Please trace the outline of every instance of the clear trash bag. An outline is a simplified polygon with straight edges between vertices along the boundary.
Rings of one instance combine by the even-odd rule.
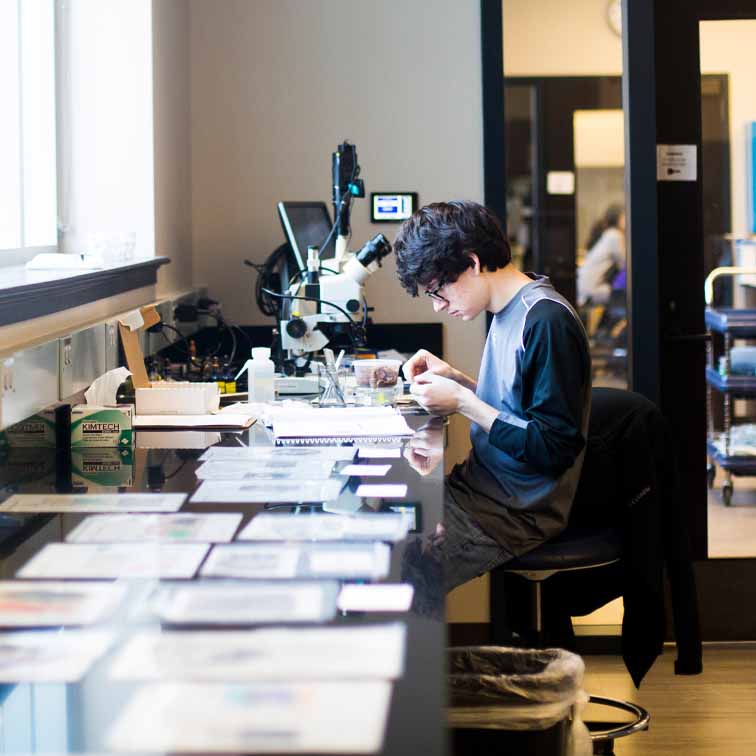
[[[579,655],[560,649],[541,649],[537,650],[492,646],[451,648],[448,653],[449,671],[448,680],[450,705],[447,714],[449,726],[455,728],[480,728],[510,730],[545,730],[568,718],[571,722],[566,756],[589,756],[593,753],[590,735],[580,716],[589,698],[582,689],[584,663]]]

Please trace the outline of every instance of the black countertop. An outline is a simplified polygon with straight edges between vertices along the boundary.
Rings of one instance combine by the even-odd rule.
[[[440,420],[412,414],[406,418],[414,429],[430,425],[435,458],[439,462],[432,471],[422,475],[405,459],[361,461],[393,464],[388,476],[369,482],[399,482],[408,484],[408,496],[404,501],[363,499],[363,510],[385,509],[391,502],[416,506],[416,532],[392,548],[389,582],[411,581],[417,588],[412,610],[407,613],[354,613],[336,618],[333,623],[367,623],[402,620],[408,628],[405,675],[394,684],[383,754],[443,754],[446,750],[445,716],[445,647],[444,601],[438,566],[426,560],[422,545],[443,519],[443,427]],[[120,450],[57,451],[53,449],[8,448],[0,452],[0,500],[13,493],[118,492],[155,491],[189,493],[195,489],[198,458],[207,444],[271,444],[267,431],[258,425],[240,434],[218,434],[202,432],[137,432],[133,455],[119,455]],[[82,682],[75,684],[20,684],[0,686],[0,704],[7,751],[105,752],[105,734],[139,684],[111,681],[106,673],[117,650],[136,628],[146,628],[129,620],[128,605],[119,626],[119,640],[107,655],[97,663]],[[18,569],[47,543],[61,541],[87,514],[0,515],[0,577],[12,579]],[[266,506],[262,504],[194,504],[187,500],[181,512],[238,512],[244,514],[240,529]],[[288,506],[274,511],[291,511]]]

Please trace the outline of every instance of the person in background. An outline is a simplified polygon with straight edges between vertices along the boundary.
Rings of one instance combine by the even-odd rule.
[[[522,273],[512,264],[509,244],[496,218],[484,207],[468,200],[432,204],[418,210],[403,225],[394,243],[400,284],[414,297],[421,289],[432,301],[434,310],[468,322],[487,312],[493,315],[477,377],[470,377],[423,348],[405,363],[403,371],[419,404],[433,415],[461,414],[471,420],[471,453],[445,479],[444,522],[424,546],[414,546],[415,559],[405,559],[408,573],[443,574],[443,588],[447,591],[522,554],[559,533],[566,525],[584,457],[590,401],[591,364],[586,334],[578,316],[569,303],[555,291],[546,277]],[[434,464],[422,448],[411,445],[407,460],[423,474]],[[417,464],[418,453],[430,464]]]
[[[625,268],[626,261],[625,238],[625,213],[622,205],[611,205],[593,226],[586,247],[587,251],[584,261],[577,271],[577,306],[592,305],[604,305],[608,303],[612,292],[612,282],[617,274]]]

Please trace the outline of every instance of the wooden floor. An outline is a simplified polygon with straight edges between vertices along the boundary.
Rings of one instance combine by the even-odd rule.
[[[616,756],[756,756],[756,644],[733,644],[729,645],[706,645],[704,655],[704,673],[697,676],[675,676],[673,670],[674,648],[670,648],[659,658],[639,690],[635,689],[620,657],[596,656],[584,657],[586,665],[586,681],[584,687],[588,693],[630,700],[648,709],[651,714],[650,730],[617,741],[615,748]]]
[[[714,487],[708,492],[708,537],[710,558],[752,558],[756,557],[756,477],[734,477],[733,495],[731,504],[728,508],[723,504],[721,490],[724,477],[718,469]]]

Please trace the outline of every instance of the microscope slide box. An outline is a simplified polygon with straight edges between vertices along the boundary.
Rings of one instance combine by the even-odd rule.
[[[280,395],[291,394],[318,394],[320,389],[318,375],[310,375],[301,377],[291,376],[275,376],[274,383],[276,393]]]
[[[136,415],[203,415],[217,412],[220,405],[220,393],[217,383],[181,382],[159,382],[151,384],[149,388],[135,388],[136,410]]]

